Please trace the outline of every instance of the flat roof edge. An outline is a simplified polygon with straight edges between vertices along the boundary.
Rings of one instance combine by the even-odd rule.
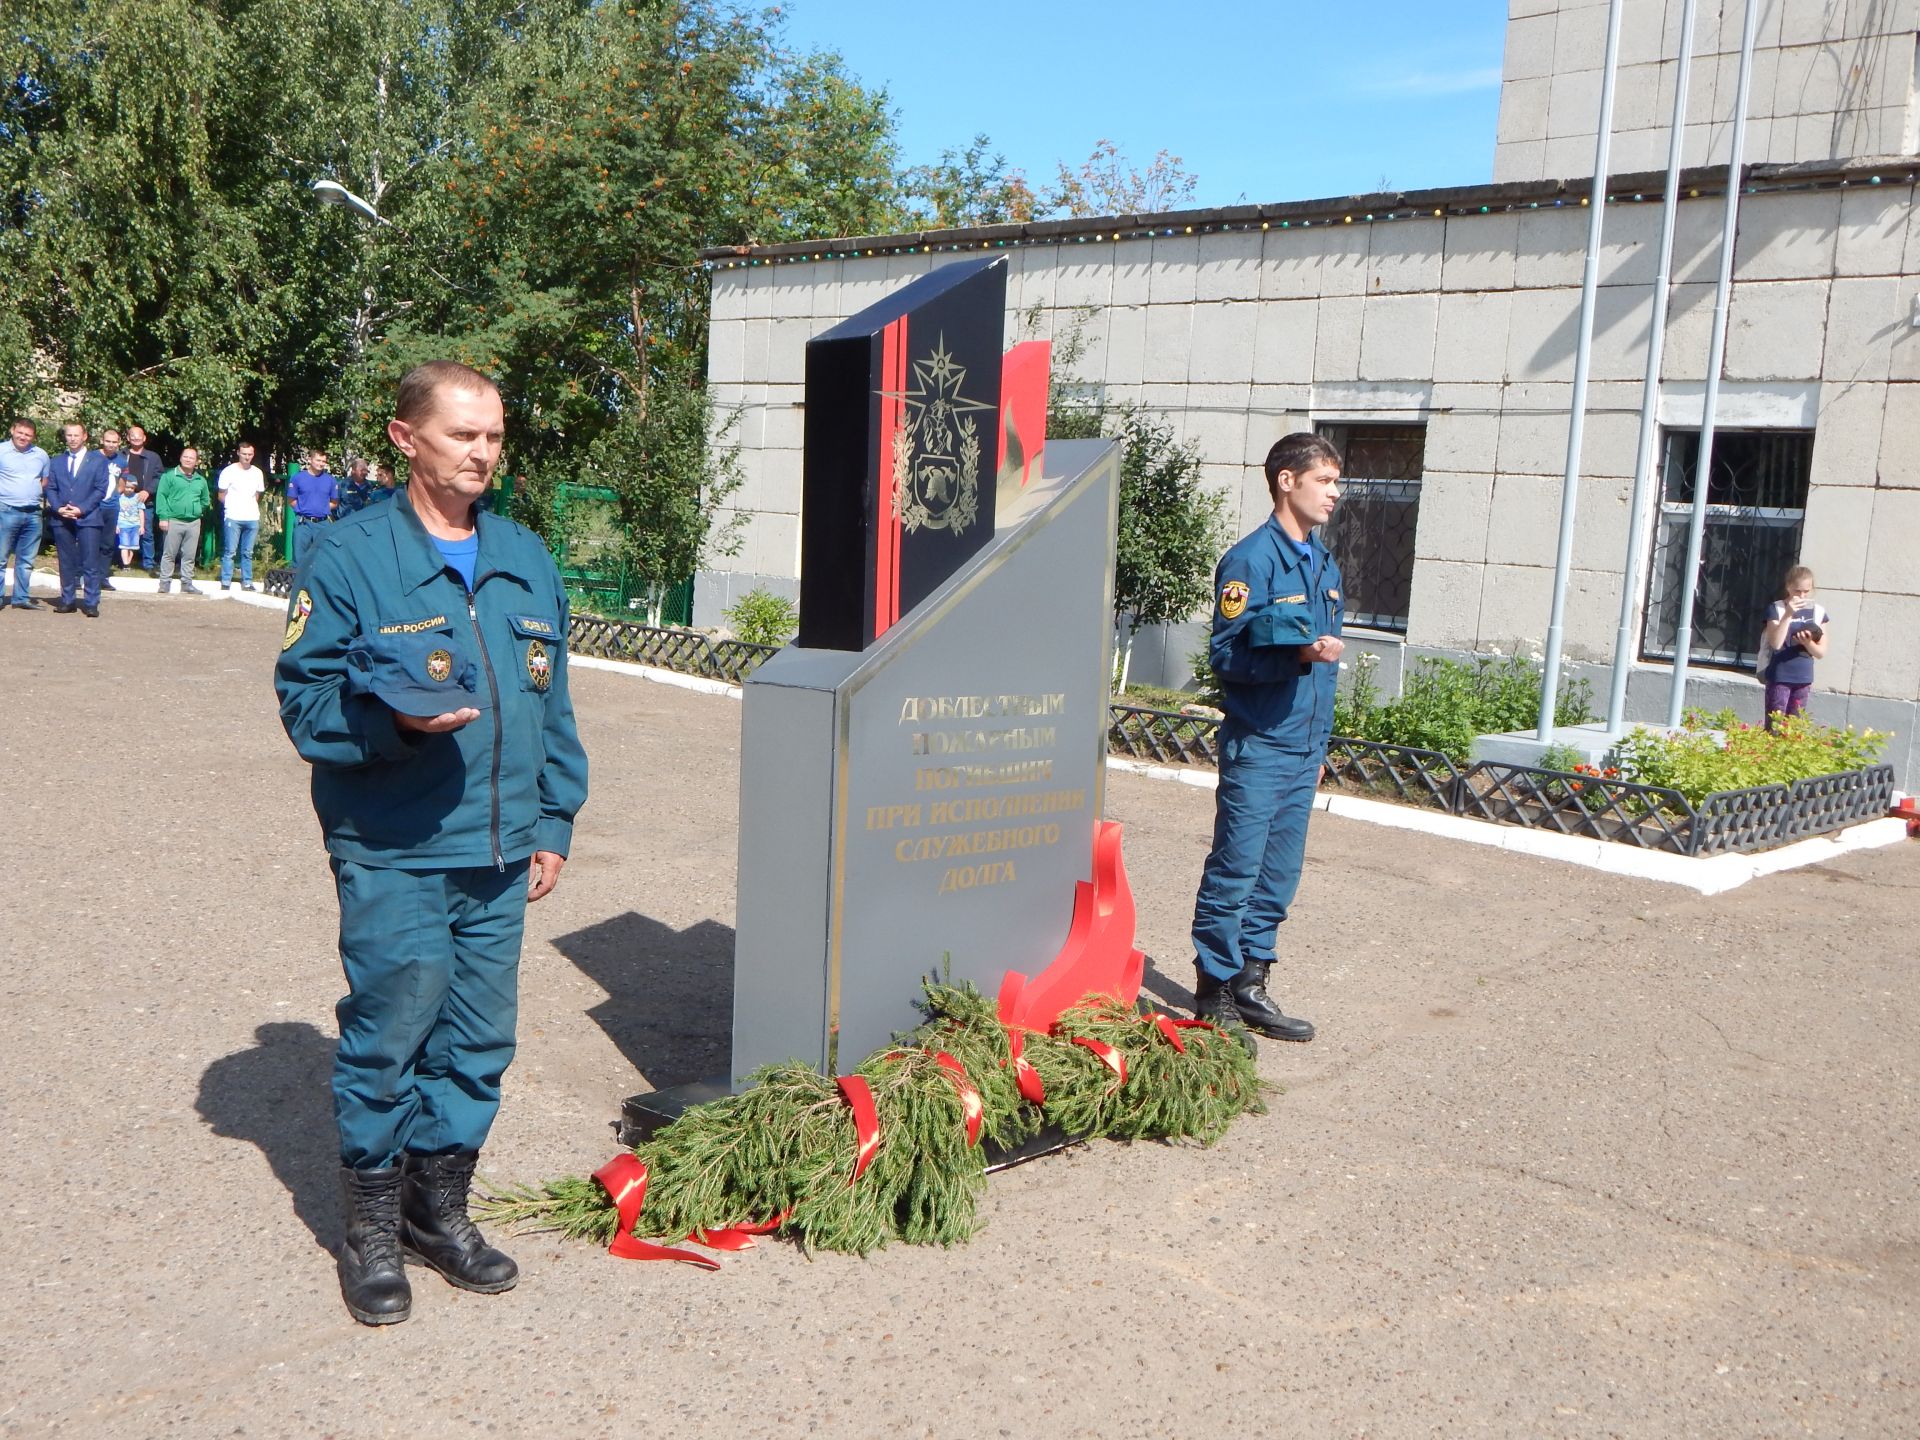
[[[936,248],[1079,242],[1089,238],[1133,238],[1149,232],[1173,234],[1225,227],[1267,225],[1423,210],[1468,214],[1480,209],[1550,201],[1562,204],[1585,199],[1593,184],[1590,176],[1394,191],[1262,204],[1240,204],[1142,214],[1062,218],[1029,222],[758,245],[715,246],[699,251],[699,259],[710,262],[810,258],[850,258],[856,255]],[[1843,160],[1755,164],[1744,167],[1743,184],[1762,190],[1787,190],[1886,178],[1895,183],[1913,183],[1920,174],[1920,155],[1857,157]],[[1663,194],[1665,170],[1615,173],[1609,180],[1609,193]],[[1681,172],[1682,189],[1707,193],[1724,193],[1727,165],[1688,167]]]

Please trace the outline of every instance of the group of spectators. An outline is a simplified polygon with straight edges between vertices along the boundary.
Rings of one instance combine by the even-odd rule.
[[[222,532],[219,588],[231,589],[237,562],[242,590],[253,591],[253,556],[268,479],[255,462],[256,446],[243,440],[209,487],[198,449],[188,445],[171,468],[149,449],[147,432],[137,424],[103,430],[96,449],[86,426],[75,421],[62,426],[63,452],[52,457],[36,443],[37,429],[31,419],[15,418],[8,443],[0,444],[0,578],[12,570],[10,609],[39,609],[29,590],[32,564],[49,534],[57,552],[60,592],[54,611],[98,617],[100,592],[111,589],[116,559],[123,570],[144,569],[167,594],[177,577],[183,594],[201,594],[194,577],[203,524],[218,501]],[[312,527],[389,497],[394,483],[392,468],[355,459],[344,482],[330,473],[326,451],[315,449],[285,485],[297,564]]]

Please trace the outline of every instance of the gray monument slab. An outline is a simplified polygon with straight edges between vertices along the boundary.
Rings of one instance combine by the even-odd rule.
[[[1053,959],[1069,932],[1076,883],[1091,879],[1094,831],[1102,812],[1112,634],[1113,547],[1119,491],[1118,446],[1108,441],[1051,442],[1045,472],[1002,509],[991,541],[865,652],[789,648],[762,665],[745,685],[732,1080],[764,1064],[794,1058],[828,1071],[855,1063],[919,1021],[920,977],[944,969],[992,994],[1009,968],[1035,974]]]

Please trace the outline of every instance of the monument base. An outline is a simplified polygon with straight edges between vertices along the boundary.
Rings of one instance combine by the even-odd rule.
[[[728,1097],[732,1092],[728,1077],[721,1075],[662,1090],[633,1095],[622,1101],[620,1117],[616,1124],[619,1145],[629,1148],[649,1140],[660,1130],[673,1123],[690,1107]]]

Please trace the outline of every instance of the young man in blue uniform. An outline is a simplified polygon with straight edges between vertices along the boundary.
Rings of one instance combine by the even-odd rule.
[[[494,384],[466,366],[440,360],[417,368],[402,379],[388,436],[411,460],[410,484],[395,500],[318,531],[298,572],[275,683],[283,722],[299,753],[313,765],[312,793],[336,879],[346,996],[337,1007],[340,1036],[332,1082],[349,1227],[338,1260],[343,1296],[354,1318],[371,1325],[406,1320],[412,1305],[402,1252],[464,1289],[496,1294],[517,1282],[515,1262],[487,1244],[467,1215],[468,1187],[499,1102],[501,1077],[513,1053],[524,906],[550,893],[561,871],[588,776],[566,682],[567,601],[546,546],[519,524],[476,508],[500,457],[504,412]]]
[[[1235,1033],[1250,1028],[1277,1039],[1307,1041],[1315,1034],[1309,1021],[1285,1015],[1266,991],[1279,927],[1298,888],[1311,806],[1326,754],[1341,652],[1341,575],[1336,561],[1313,532],[1329,518],[1337,501],[1341,454],[1328,438],[1295,432],[1274,444],[1263,467],[1275,508],[1269,520],[1229,549],[1217,568],[1209,657],[1224,694],[1225,717],[1218,730],[1219,773],[1214,834],[1197,897],[1192,931],[1196,954],[1196,1015]]]

